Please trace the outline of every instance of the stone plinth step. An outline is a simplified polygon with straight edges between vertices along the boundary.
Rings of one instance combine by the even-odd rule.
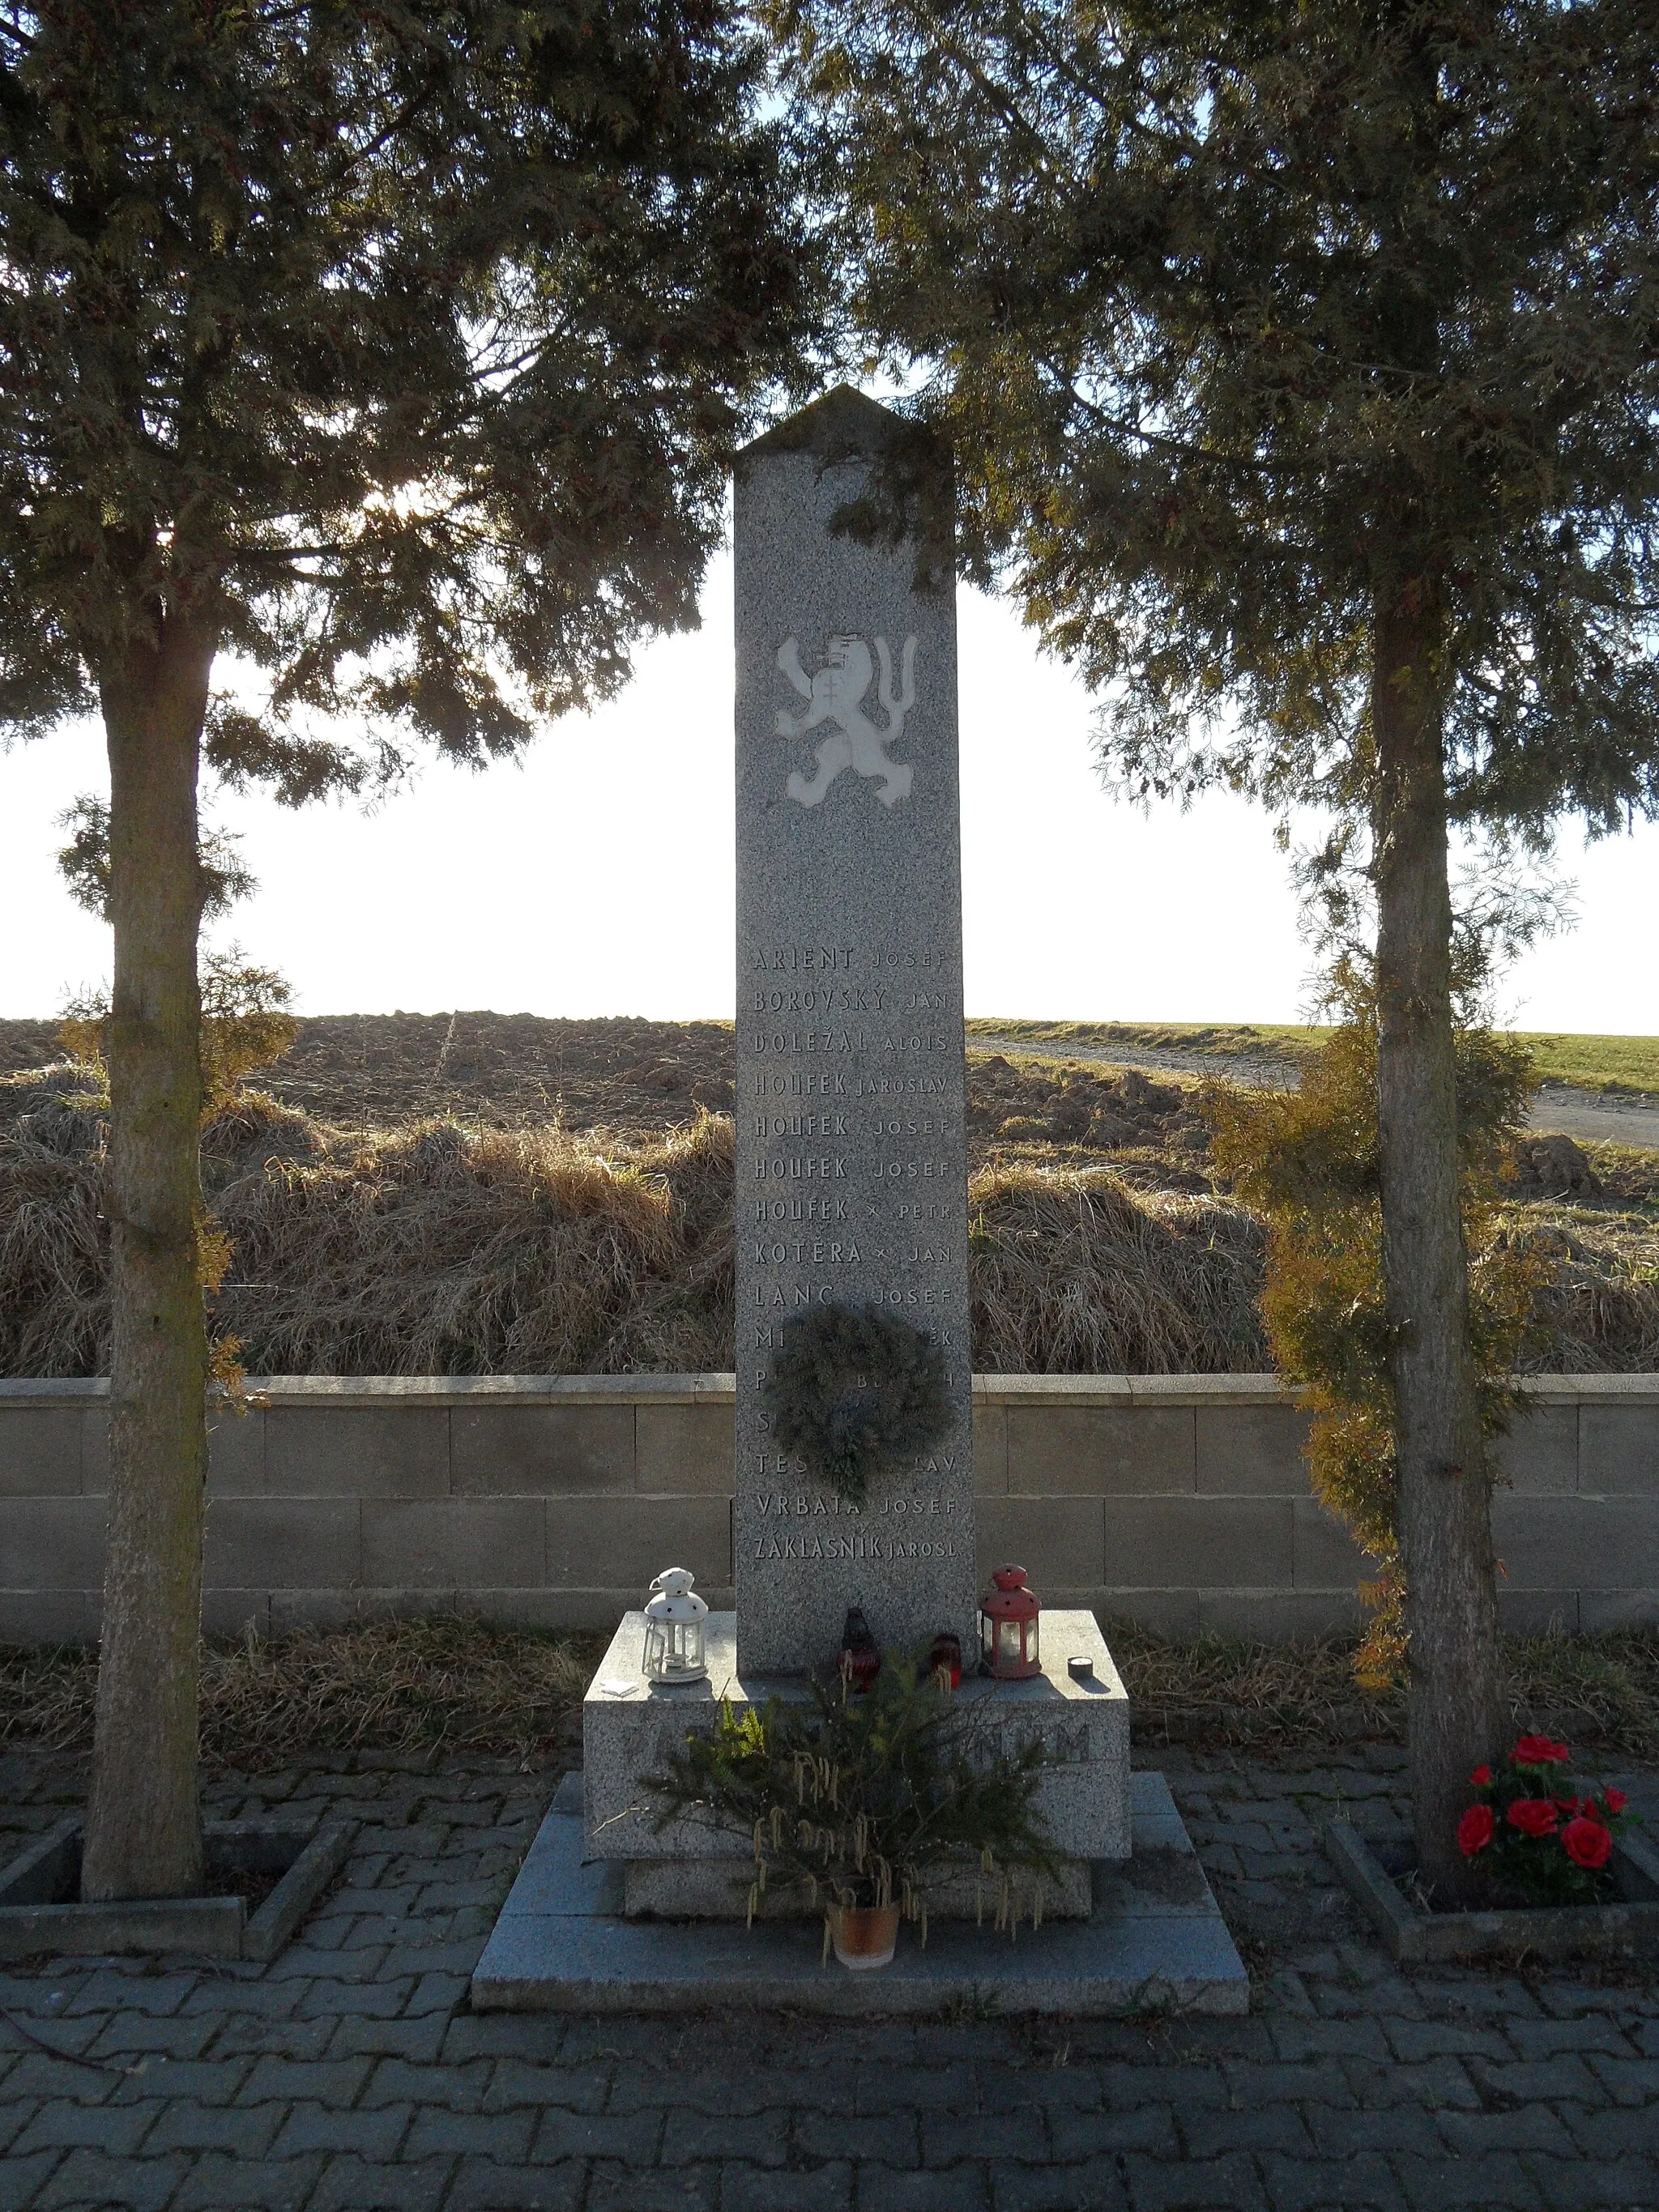
[[[623,1861],[622,1910],[629,1918],[743,1920],[747,1917],[753,1870],[748,1863],[728,1860],[666,1859]],[[923,1882],[921,1894],[929,1919],[980,1922],[994,1916],[998,1885],[953,1869],[948,1876]],[[1087,1862],[1063,1858],[1042,1883],[1042,1917],[1046,1919],[1085,1919],[1092,1916],[1095,1869]],[[802,1888],[770,1889],[759,1905],[756,1917],[808,1919],[821,1927],[823,1911]],[[1030,1894],[1030,1880],[1023,1876],[1018,1888],[1022,1899]]]
[[[623,1916],[623,1867],[584,1859],[580,1778],[567,1778],[540,1828],[471,1982],[474,2008],[662,2014],[714,2008],[783,2008],[839,2015],[945,2014],[964,2006],[1006,2012],[1105,2016],[1160,2010],[1237,2016],[1249,2010],[1249,1979],[1161,1774],[1143,1771],[1131,1777],[1133,1852],[1127,1863],[1097,1865],[1092,1917],[1023,1929],[1013,1942],[988,1928],[935,1923],[925,1949],[908,1926],[890,1967],[865,1975],[822,1963],[822,1933],[816,1925],[784,1920],[757,1924],[631,1920]]]

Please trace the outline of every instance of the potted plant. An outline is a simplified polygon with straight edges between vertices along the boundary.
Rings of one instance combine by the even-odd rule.
[[[805,1697],[738,1712],[723,1705],[710,1735],[690,1735],[665,1771],[647,1784],[662,1802],[657,1828],[687,1816],[750,1838],[755,1856],[749,1922],[771,1887],[797,1887],[825,1907],[825,1948],[852,1970],[878,1968],[891,1961],[901,1915],[918,1923],[925,1943],[929,1889],[950,1873],[971,1873],[994,1898],[996,1925],[1012,1934],[1028,1903],[1034,1923],[1041,1920],[1042,1877],[1055,1871],[1052,1847],[1034,1802],[1046,1754],[1036,1741],[1014,1756],[1004,1752],[954,1698],[942,1676],[891,1657],[866,1692],[854,1693],[845,1673],[832,1685],[810,1680]]]
[[[1618,1835],[1632,1825],[1624,1793],[1617,1789],[1581,1790],[1574,1784],[1568,1747],[1541,1735],[1524,1735],[1504,1759],[1476,1766],[1469,1780],[1476,1797],[1460,1820],[1457,1837],[1462,1851],[1478,1869],[1494,1906],[1591,1905],[1609,1902],[1618,1894],[1609,1868]]]

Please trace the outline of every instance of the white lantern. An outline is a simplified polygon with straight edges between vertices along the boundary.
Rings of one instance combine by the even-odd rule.
[[[692,1571],[673,1566],[654,1577],[645,1611],[646,1627],[642,1670],[647,1680],[672,1683],[701,1680],[706,1675],[705,1632],[708,1604],[692,1589]]]

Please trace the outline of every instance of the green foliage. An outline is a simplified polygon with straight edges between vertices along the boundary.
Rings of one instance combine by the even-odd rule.
[[[870,349],[914,373],[919,412],[955,441],[964,556],[1011,582],[1033,623],[1103,696],[1102,758],[1132,791],[1185,795],[1212,783],[1254,791],[1274,805],[1364,805],[1372,775],[1369,690],[1378,610],[1434,611],[1437,695],[1454,814],[1540,830],[1564,806],[1606,830],[1659,804],[1659,671],[1654,659],[1655,517],[1659,507],[1659,17],[1648,0],[1265,3],[1190,0],[773,0],[769,13],[806,106],[800,151],[841,228]]]
[[[58,866],[76,903],[102,919],[108,919],[110,895],[110,810],[100,796],[82,794],[58,818],[58,826],[70,832],[70,842],[58,852]],[[258,884],[236,854],[237,838],[220,833],[210,833],[198,841],[201,912],[204,919],[223,915],[237,900],[252,895]]]
[[[224,1112],[235,1103],[246,1075],[281,1058],[294,1042],[299,1024],[289,1011],[292,989],[281,974],[245,962],[238,947],[209,953],[201,964],[202,1037],[201,1045],[204,1115]]]
[[[805,1887],[811,1898],[844,1905],[899,1904],[907,1917],[926,1923],[925,1880],[955,1870],[975,1873],[993,1889],[998,1925],[1012,1928],[1020,1907],[1019,1875],[1030,1880],[1033,1911],[1040,1915],[1042,1876],[1054,1873],[1053,1850],[1034,1801],[1046,1754],[1035,1740],[1015,1757],[1001,1751],[980,1708],[962,1703],[936,1677],[921,1678],[916,1667],[890,1655],[869,1691],[860,1695],[811,1680],[806,1702],[773,1700],[739,1714],[723,1703],[711,1736],[689,1735],[665,1771],[647,1783],[659,1801],[659,1832],[686,1815],[750,1838],[755,1855],[750,1917],[772,1885]]]
[[[1375,1010],[1358,992],[1348,1018],[1304,1063],[1299,1089],[1282,1091],[1215,1089],[1208,1094],[1216,1164],[1268,1227],[1261,1312],[1276,1369],[1298,1386],[1313,1418],[1309,1454],[1314,1491],[1379,1565],[1377,1580],[1364,1588],[1377,1614],[1356,1662],[1360,1680],[1370,1687],[1389,1680],[1403,1656],[1403,1583],[1399,1565],[1394,1397],[1383,1284]],[[1528,1054],[1514,1040],[1468,1023],[1456,1030],[1458,1127],[1462,1171],[1463,1236],[1470,1260],[1470,1326],[1483,1427],[1490,1437],[1506,1430],[1518,1407],[1512,1373],[1545,1269],[1536,1255],[1510,1241],[1498,1210],[1498,1180],[1510,1147],[1524,1126],[1532,1073]]]
[[[7,240],[0,311],[0,720],[27,737],[88,705],[124,653],[176,619],[264,671],[263,703],[216,702],[206,720],[205,755],[226,783],[266,782],[288,803],[398,774],[413,741],[477,763],[520,744],[533,722],[615,690],[641,632],[690,623],[703,561],[720,536],[726,459],[776,379],[796,374],[813,316],[809,275],[776,182],[775,125],[758,119],[762,53],[726,0],[474,0],[364,10],[315,0],[225,7],[190,0],[92,10],[57,0],[0,4],[0,218]]]
[[[1473,1459],[1481,1425],[1457,1221],[1447,823],[1541,847],[1564,810],[1606,832],[1659,806],[1659,15],[1650,0],[770,0],[809,113],[802,152],[842,227],[872,353],[908,373],[916,414],[954,441],[969,564],[1009,580],[1032,623],[1102,696],[1100,762],[1117,786],[1145,799],[1230,787],[1279,809],[1327,808],[1345,840],[1364,833],[1375,889],[1389,1311],[1400,1482],[1413,1553],[1413,1802],[1422,1864],[1453,1887],[1462,1875],[1441,1815],[1498,1711],[1491,1537]],[[1340,1119],[1312,1161],[1351,1224],[1331,1242],[1361,1338],[1371,1281],[1348,1176],[1356,1131]],[[1354,1430],[1349,1462],[1385,1463],[1382,1431]]]
[[[854,1507],[865,1505],[872,1480],[908,1463],[947,1434],[952,1419],[946,1357],[936,1340],[901,1317],[872,1307],[823,1303],[785,1321],[763,1385],[762,1400],[779,1447],[804,1458],[812,1473]]]
[[[245,1076],[281,1058],[293,1043],[300,1025],[289,1011],[292,988],[279,973],[247,963],[238,946],[204,954],[200,969],[201,1023],[199,1038],[204,1122],[225,1112],[236,1103]],[[59,1039],[72,1059],[102,1071],[109,1006],[106,995],[92,992],[70,1001],[59,1024]]]

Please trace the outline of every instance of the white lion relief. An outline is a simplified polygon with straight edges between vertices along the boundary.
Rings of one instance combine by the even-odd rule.
[[[878,698],[888,718],[886,728],[878,730],[861,709],[872,676],[870,650],[860,636],[836,635],[828,640],[826,664],[809,678],[802,667],[797,639],[792,635],[777,651],[776,664],[808,706],[798,713],[780,709],[775,725],[778,736],[794,739],[826,721],[837,726],[816,749],[817,772],[810,780],[795,770],[787,777],[787,793],[803,806],[817,805],[840,773],[850,765],[863,777],[881,779],[877,796],[889,808],[911,793],[914,767],[891,761],[886,750],[900,738],[908,714],[916,702],[914,680],[916,636],[907,636],[902,650],[900,696],[893,696],[891,657],[886,638],[873,641],[879,668]]]

